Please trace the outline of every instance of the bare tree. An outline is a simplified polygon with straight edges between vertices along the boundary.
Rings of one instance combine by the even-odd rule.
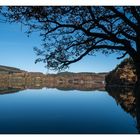
[[[28,27],[28,34],[34,31],[39,31],[42,38],[43,43],[43,47],[40,49],[39,47],[34,49],[39,57],[35,62],[43,61],[47,67],[56,70],[66,68],[71,64],[81,60],[84,56],[89,55],[94,55],[97,51],[101,51],[103,54],[118,53],[118,59],[125,57],[127,54],[133,59],[137,74],[138,80],[140,80],[140,7],[123,6],[121,7],[110,7],[98,6],[94,7],[72,6],[67,6],[55,7],[51,6],[43,7],[19,7],[2,7],[2,13],[6,18],[10,22],[20,22]]]

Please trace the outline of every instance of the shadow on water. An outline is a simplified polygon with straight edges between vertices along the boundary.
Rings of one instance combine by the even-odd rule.
[[[140,133],[140,85],[137,85],[128,87],[112,86],[106,86],[106,90],[110,96],[111,96],[115,99],[116,103],[120,105],[124,111],[128,113],[134,118],[136,118],[136,123],[137,123],[136,127],[139,133]]]

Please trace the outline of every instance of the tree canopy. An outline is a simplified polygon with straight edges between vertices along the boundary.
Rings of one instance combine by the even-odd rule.
[[[118,59],[125,57],[127,53],[133,60],[137,66],[140,66],[140,7],[128,6],[108,7],[106,6],[89,6],[91,7],[83,6],[45,6],[41,7],[35,6],[28,7],[24,6],[14,6],[10,7],[2,7],[1,13],[5,16],[8,22],[19,22],[28,27],[27,33],[29,34],[35,31],[39,31],[43,41],[42,48],[38,47],[34,49],[39,58],[35,61],[37,62],[43,61],[47,67],[56,70],[65,69],[71,64],[76,62],[80,60],[87,55],[94,55],[97,51],[101,51],[103,54],[118,53]]]

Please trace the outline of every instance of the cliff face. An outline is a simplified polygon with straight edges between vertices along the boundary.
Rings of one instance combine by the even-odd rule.
[[[136,75],[135,72],[136,74],[135,68],[131,59],[126,59],[122,61],[116,68],[106,75],[105,80],[107,85],[134,85],[137,79]]]

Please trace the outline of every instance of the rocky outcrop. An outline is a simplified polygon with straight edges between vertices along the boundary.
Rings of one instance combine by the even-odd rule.
[[[130,58],[128,60],[128,58],[124,60],[116,67],[116,68],[106,75],[105,80],[107,85],[122,85],[120,86],[125,85],[134,85],[137,80],[136,74],[135,74],[136,72],[133,62]]]

